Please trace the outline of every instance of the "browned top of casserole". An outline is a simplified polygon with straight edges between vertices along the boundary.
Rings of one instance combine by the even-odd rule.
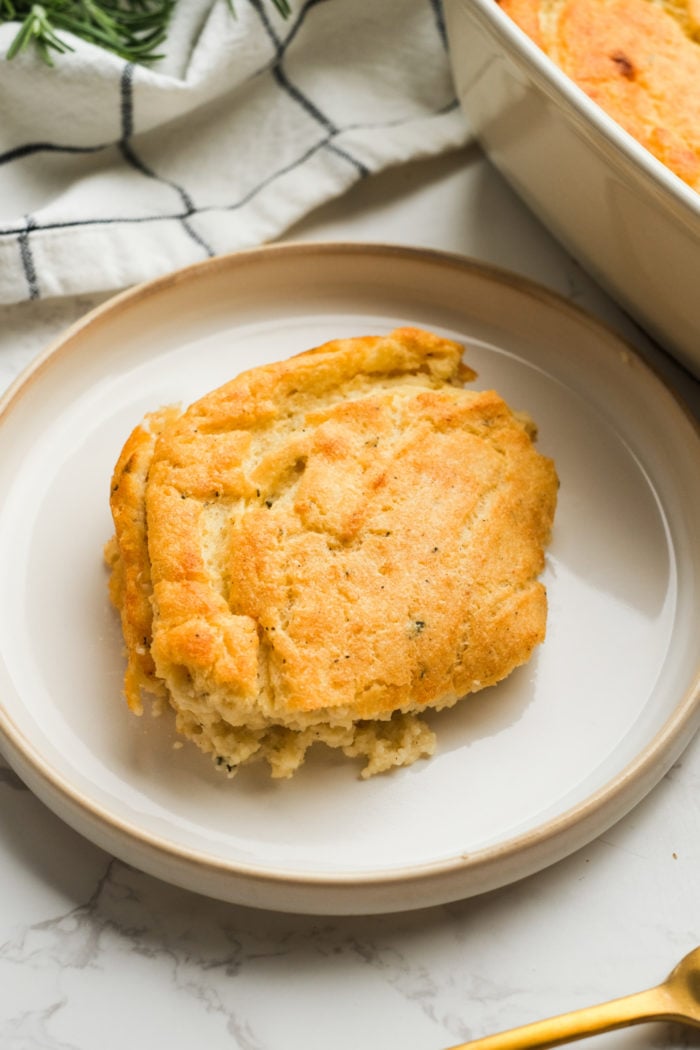
[[[540,46],[564,72],[629,133],[690,186],[700,191],[700,0],[499,0],[501,8]]]

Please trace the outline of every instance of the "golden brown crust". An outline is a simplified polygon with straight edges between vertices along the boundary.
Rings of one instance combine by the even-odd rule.
[[[110,579],[110,596],[113,603],[120,611],[128,662],[125,683],[125,693],[129,705],[136,714],[141,712],[141,688],[156,693],[164,693],[162,683],[156,678],[154,664],[150,651],[152,619],[150,563],[146,539],[145,491],[148,472],[157,436],[178,413],[173,409],[164,409],[149,416],[132,431],[123,448],[113,471],[110,492],[110,505],[116,534],[105,546],[105,558],[112,571]]]
[[[671,170],[695,189],[700,189],[700,65],[700,44],[698,40],[698,0],[667,0],[663,5],[647,0],[500,0],[500,5],[575,82],[614,119]]]
[[[116,535],[111,593],[121,611],[129,659],[127,694],[133,707],[133,685],[165,684],[182,732],[232,765],[262,753],[286,775],[315,737],[369,759],[370,772],[430,751],[433,740],[412,716],[499,681],[527,659],[544,636],[547,603],[539,577],[554,514],[557,481],[552,462],[535,451],[526,424],[493,391],[471,392],[460,385],[474,374],[461,364],[461,345],[415,329],[399,329],[387,336],[339,340],[289,360],[251,370],[198,401],[181,415],[161,413],[131,436],[117,465],[112,503]],[[394,729],[378,732],[376,722],[393,718]]]

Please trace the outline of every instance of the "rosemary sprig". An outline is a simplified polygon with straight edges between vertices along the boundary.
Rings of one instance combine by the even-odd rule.
[[[62,54],[73,49],[56,35],[43,7],[39,5],[32,5],[32,9],[26,14],[19,31],[7,52],[6,58],[12,59],[15,55],[24,50],[33,42],[36,46],[45,62],[49,65],[53,65],[50,53],[50,48]],[[3,21],[14,20],[14,15],[13,6],[9,0],[5,0],[2,7],[9,8],[13,13],[7,18],[3,17]]]
[[[52,53],[59,54],[74,50],[59,33],[67,32],[116,53],[128,61],[147,63],[156,61],[164,56],[158,50],[166,39],[171,15],[177,0],[46,0],[41,4],[26,0],[0,0],[0,23],[20,21],[20,27],[7,52],[6,58],[11,59],[31,46],[36,47],[41,58],[49,65],[53,65]],[[291,11],[289,0],[271,0],[282,17],[288,17]],[[235,15],[234,0],[226,0],[231,11]]]

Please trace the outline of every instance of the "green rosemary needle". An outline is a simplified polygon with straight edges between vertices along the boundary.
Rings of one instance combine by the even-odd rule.
[[[20,27],[7,52],[6,58],[11,59],[33,45],[47,65],[53,65],[52,55],[74,50],[60,34],[67,32],[117,54],[128,61],[143,63],[153,62],[163,57],[159,49],[166,39],[171,15],[177,0],[46,0],[41,4],[25,0],[0,0],[0,24],[19,21]],[[287,17],[292,12],[288,0],[271,0],[281,15]],[[234,0],[227,0],[230,10],[234,13]]]

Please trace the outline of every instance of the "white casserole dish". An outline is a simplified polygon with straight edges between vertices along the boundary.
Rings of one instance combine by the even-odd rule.
[[[500,9],[496,0],[445,0],[445,15],[457,92],[470,124],[490,159],[524,200],[574,256],[660,344],[700,378],[700,194],[690,188],[629,135],[563,73]]]

